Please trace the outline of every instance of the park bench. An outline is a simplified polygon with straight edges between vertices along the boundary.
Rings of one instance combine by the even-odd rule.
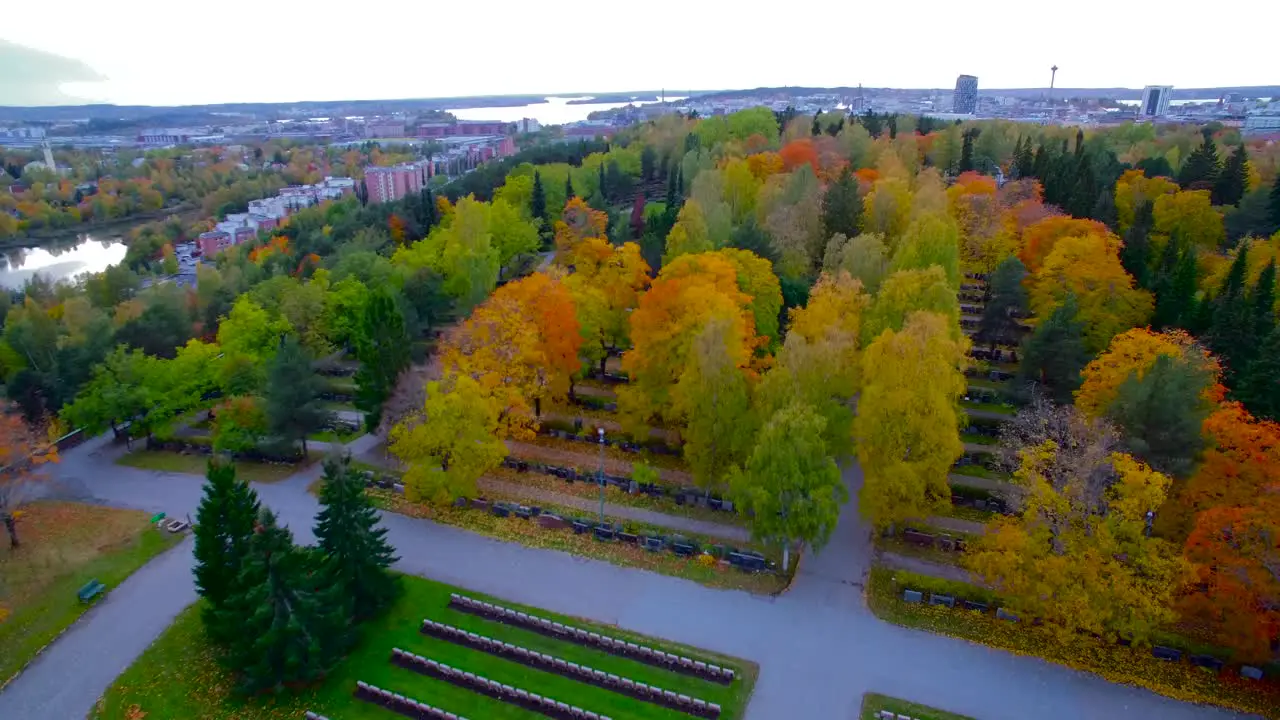
[[[106,586],[96,579],[92,579],[78,590],[77,596],[82,603],[87,603],[97,596],[105,593]]]

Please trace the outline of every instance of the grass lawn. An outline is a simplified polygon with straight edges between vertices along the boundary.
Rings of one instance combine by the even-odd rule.
[[[5,541],[0,548],[0,686],[10,678],[89,607],[79,601],[76,592],[92,578],[103,582],[110,591],[143,564],[178,541],[177,537],[155,529],[149,523],[150,513],[63,502],[37,502],[24,508],[18,522],[18,532],[22,545],[15,551]]]
[[[875,693],[866,693],[863,697],[862,709],[860,716],[861,720],[879,720],[877,713],[882,710],[888,710],[898,714],[908,715],[915,720],[974,720],[972,718],[888,696]]]
[[[945,514],[945,516],[982,523],[987,523],[994,519],[998,513],[990,510],[981,510],[976,508],[960,505],[951,504]]]
[[[886,537],[877,533],[874,538],[874,544],[876,548],[904,556],[917,558],[942,565],[954,565],[959,566],[962,553],[954,551],[947,551],[934,546],[927,547],[911,543],[899,537]],[[941,532],[935,528],[922,525],[919,529],[923,532],[928,532],[936,535]],[[961,533],[948,532],[953,537],[968,537]]]
[[[1280,684],[1275,680],[1256,682],[1239,678],[1237,668],[1227,667],[1220,676],[1187,663],[1156,660],[1147,649],[1120,646],[1081,635],[1064,642],[1047,628],[998,620],[993,615],[901,601],[900,589],[893,580],[894,570],[873,566],[867,588],[868,607],[879,617],[896,624],[952,636],[1021,654],[1038,657],[1074,668],[1098,674],[1109,681],[1142,687],[1180,700],[1220,705],[1268,717],[1280,717]]]
[[[351,696],[357,681],[361,680],[472,719],[534,719],[541,715],[393,665],[387,659],[395,646],[498,681],[622,720],[675,720],[688,715],[420,634],[418,630],[424,617],[610,673],[721,704],[723,719],[732,720],[742,717],[759,669],[752,663],[674,644],[492,598],[487,599],[543,617],[736,669],[737,679],[728,686],[692,678],[450,609],[447,598],[457,588],[423,579],[405,576],[403,597],[383,616],[364,626],[359,646],[318,686],[289,697],[241,699],[231,695],[231,677],[216,664],[214,651],[205,643],[197,606],[189,607],[108,690],[88,717],[98,720],[136,720],[143,717],[192,720],[300,718],[306,709],[340,720],[393,720],[397,715]]]
[[[359,437],[364,434],[362,430],[344,431],[336,431],[331,429],[327,429],[320,432],[311,434],[307,436],[308,440],[331,443],[345,444]]]
[[[1016,409],[1012,406],[1004,404],[976,402],[965,400],[961,400],[959,404],[963,408],[984,411],[1012,417],[1016,414]]]
[[[963,442],[982,445],[994,446],[999,444],[999,438],[988,435],[977,433],[961,433],[961,439]]]
[[[183,454],[172,452],[140,449],[122,456],[115,462],[119,464],[142,469],[199,475],[205,475],[209,456],[196,454]],[[305,462],[295,464],[279,463],[265,463],[240,460],[235,461],[237,476],[251,482],[270,483],[279,481],[299,472],[323,457],[323,453],[312,451]]]
[[[969,463],[971,464],[957,465],[952,467],[952,473],[957,474],[994,480],[1005,481],[1010,481],[1012,476],[1008,473],[1003,471],[990,469],[986,466],[979,463]]]

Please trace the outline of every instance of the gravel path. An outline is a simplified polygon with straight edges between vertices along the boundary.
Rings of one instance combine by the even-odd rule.
[[[529,460],[534,460],[593,471],[599,467],[600,459],[596,448],[585,443],[575,443],[582,445],[582,450],[570,450],[507,439],[508,455]],[[606,454],[604,458],[604,468],[608,474],[630,476],[633,466],[632,462],[615,459]],[[660,479],[686,486],[693,486],[693,476],[686,472],[662,468],[657,468]]]
[[[878,554],[881,564],[891,568],[958,582],[975,583],[974,579],[969,572],[957,566],[938,563],[882,550]]]
[[[741,527],[669,514],[636,507],[606,502],[605,511],[608,516],[620,517],[684,532],[702,534],[738,542],[747,542],[750,538],[749,530]],[[480,488],[522,498],[535,504],[539,502],[568,506],[593,514],[599,512],[599,501],[498,479],[485,477],[478,482]]]
[[[747,713],[748,720],[857,719],[862,693],[872,690],[988,720],[1073,720],[1103,718],[1182,720],[1240,717],[1234,713],[1182,703],[1063,667],[967,642],[883,623],[864,608],[861,589],[872,556],[868,533],[851,501],[842,514],[829,547],[802,560],[793,588],[776,598],[708,588],[689,581],[546,550],[534,549],[399,515],[383,514],[383,522],[401,558],[400,570],[502,597],[757,661],[762,671]],[[0,695],[0,719],[80,720],[119,671],[127,666],[193,596],[188,543],[157,558],[123,584]],[[159,473],[111,465],[99,442],[93,441],[67,453],[57,472],[65,487],[78,487],[99,502],[184,515],[196,511],[202,477]],[[310,527],[318,505],[304,488],[321,470],[318,465],[282,482],[257,487],[260,497],[292,529],[299,542],[312,542]],[[854,499],[862,477],[857,465],[845,463],[844,476]]]

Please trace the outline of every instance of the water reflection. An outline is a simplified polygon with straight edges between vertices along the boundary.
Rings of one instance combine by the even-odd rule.
[[[82,273],[100,272],[110,266],[122,261],[126,253],[126,248],[117,235],[99,239],[88,235],[80,235],[73,239],[53,241],[39,248],[18,248],[5,251],[0,255],[0,287],[19,289],[37,273],[50,281],[69,280]]]

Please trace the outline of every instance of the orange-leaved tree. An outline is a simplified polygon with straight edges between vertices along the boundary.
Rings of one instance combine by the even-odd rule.
[[[563,258],[569,258],[577,244],[589,237],[605,237],[609,217],[605,213],[592,209],[581,197],[575,197],[568,200],[562,214],[561,219],[556,221],[554,225],[556,248]]]
[[[1108,238],[1108,245],[1117,254],[1120,247],[1119,238],[1115,237],[1105,225],[1097,221],[1058,215],[1048,217],[1025,228],[1022,234],[1019,257],[1030,272],[1034,273],[1038,271],[1059,240],[1068,237],[1094,234]]]
[[[1235,650],[1239,660],[1265,662],[1272,658],[1272,646],[1280,635],[1280,540],[1280,485],[1262,491],[1245,506],[1213,508],[1198,515],[1185,547],[1186,558],[1196,565],[1194,581],[1180,598],[1176,606],[1182,621],[1193,633],[1209,641]]]
[[[579,244],[573,256],[574,271],[564,281],[574,299],[579,325],[585,341],[581,349],[584,358],[598,363],[603,374],[608,350],[626,348],[629,339],[628,316],[638,305],[640,296],[650,283],[649,268],[635,242],[614,246],[602,238],[588,238]]]
[[[1053,250],[1032,277],[1029,295],[1031,309],[1038,318],[1047,318],[1067,300],[1068,295],[1074,295],[1078,304],[1077,320],[1083,323],[1086,349],[1095,353],[1101,351],[1114,336],[1131,328],[1146,324],[1154,308],[1154,302],[1151,293],[1136,287],[1133,278],[1125,270],[1118,257],[1118,242],[1112,234],[1092,234],[1064,237],[1054,243]]]
[[[9,536],[11,547],[17,548],[20,544],[17,526],[20,508],[34,496],[38,484],[48,479],[41,471],[41,465],[59,460],[57,447],[28,425],[14,407],[0,407],[0,519],[4,524]]]
[[[1113,338],[1107,350],[1088,364],[1082,374],[1082,384],[1076,395],[1076,406],[1089,417],[1101,417],[1116,397],[1120,385],[1134,375],[1139,378],[1151,368],[1158,356],[1162,355],[1209,369],[1215,379],[1219,373],[1216,360],[1197,344],[1194,338],[1180,330],[1157,333],[1145,328],[1134,328]],[[1223,398],[1223,387],[1215,382],[1204,388],[1202,397],[1215,404]]]
[[[1168,178],[1162,177],[1148,178],[1142,170],[1127,170],[1117,181],[1115,191],[1115,202],[1118,220],[1118,229],[1123,234],[1127,233],[1135,218],[1137,208],[1145,203],[1152,204],[1161,196],[1176,193],[1180,187]]]

